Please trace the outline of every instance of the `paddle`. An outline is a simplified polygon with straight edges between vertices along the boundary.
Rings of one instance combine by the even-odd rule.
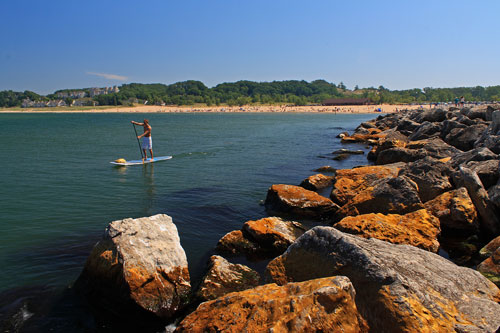
[[[138,136],[137,133],[135,126],[136,125],[132,123],[136,137],[138,143],[140,151],[141,157],[141,159],[145,158],[143,157],[143,153],[141,147],[139,139],[137,137]]]

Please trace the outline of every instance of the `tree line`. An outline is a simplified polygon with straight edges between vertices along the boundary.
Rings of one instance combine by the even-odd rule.
[[[428,87],[403,90],[390,90],[382,86],[365,88],[356,87],[352,90],[347,89],[343,83],[336,84],[321,80],[309,82],[302,80],[294,80],[265,82],[239,81],[231,83],[222,83],[210,88],[200,81],[189,80],[168,85],[162,84],[147,84],[135,83],[125,84],[119,87],[120,92],[94,96],[93,100],[100,105],[131,105],[135,103],[145,103],[157,105],[185,105],[204,104],[208,106],[222,104],[231,106],[253,104],[288,104],[299,105],[320,104],[325,100],[331,98],[369,98],[375,103],[401,104],[420,103],[452,102],[455,98],[463,96],[469,102],[484,101],[500,101],[500,86],[481,87],[433,88]],[[10,91],[0,91],[0,107],[19,107],[24,99],[37,100],[57,99],[57,93],[65,90],[60,90],[46,96],[40,95],[30,91],[16,92]],[[74,89],[71,91],[88,91],[88,89]]]

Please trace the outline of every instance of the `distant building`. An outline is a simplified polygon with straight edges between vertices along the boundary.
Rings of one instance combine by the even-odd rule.
[[[47,102],[48,101],[31,101],[30,99],[26,99],[22,101],[21,107],[24,108],[36,108],[49,107],[53,107],[66,106],[67,104],[62,100],[51,100]]]
[[[45,105],[48,107],[58,107],[65,106],[67,105],[65,101],[61,100],[51,100]]]
[[[55,95],[60,98],[72,98],[74,99],[83,98],[88,94],[84,91],[68,91],[66,92],[59,92]]]
[[[369,98],[333,98],[331,99],[327,99],[322,102],[322,105],[329,106],[333,106],[352,105],[370,105],[374,104],[372,100]]]
[[[111,93],[117,93],[119,92],[119,88],[116,86],[112,86],[114,87],[95,88],[90,88],[89,91],[89,96],[92,97],[100,95],[103,95]]]

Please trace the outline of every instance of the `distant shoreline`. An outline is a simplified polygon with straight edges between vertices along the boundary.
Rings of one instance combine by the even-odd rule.
[[[364,105],[342,106],[299,106],[277,105],[266,105],[260,106],[248,105],[240,107],[238,106],[174,106],[154,106],[142,105],[130,107],[88,108],[90,109],[73,109],[69,107],[47,108],[37,108],[15,109],[11,110],[7,109],[0,109],[0,113],[103,113],[193,113],[197,112],[204,113],[258,113],[262,112],[275,113],[352,113],[377,114],[379,108],[381,113],[392,113],[402,109],[411,110],[420,108],[420,105],[395,105],[383,104],[381,105]],[[429,106],[424,107],[429,109]]]

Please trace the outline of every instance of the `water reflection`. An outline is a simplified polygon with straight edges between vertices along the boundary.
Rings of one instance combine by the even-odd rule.
[[[154,199],[156,194],[156,190],[154,180],[154,167],[153,163],[143,165],[142,175],[144,192],[145,193],[144,198],[144,203],[143,208],[145,216],[149,216],[153,214]]]

